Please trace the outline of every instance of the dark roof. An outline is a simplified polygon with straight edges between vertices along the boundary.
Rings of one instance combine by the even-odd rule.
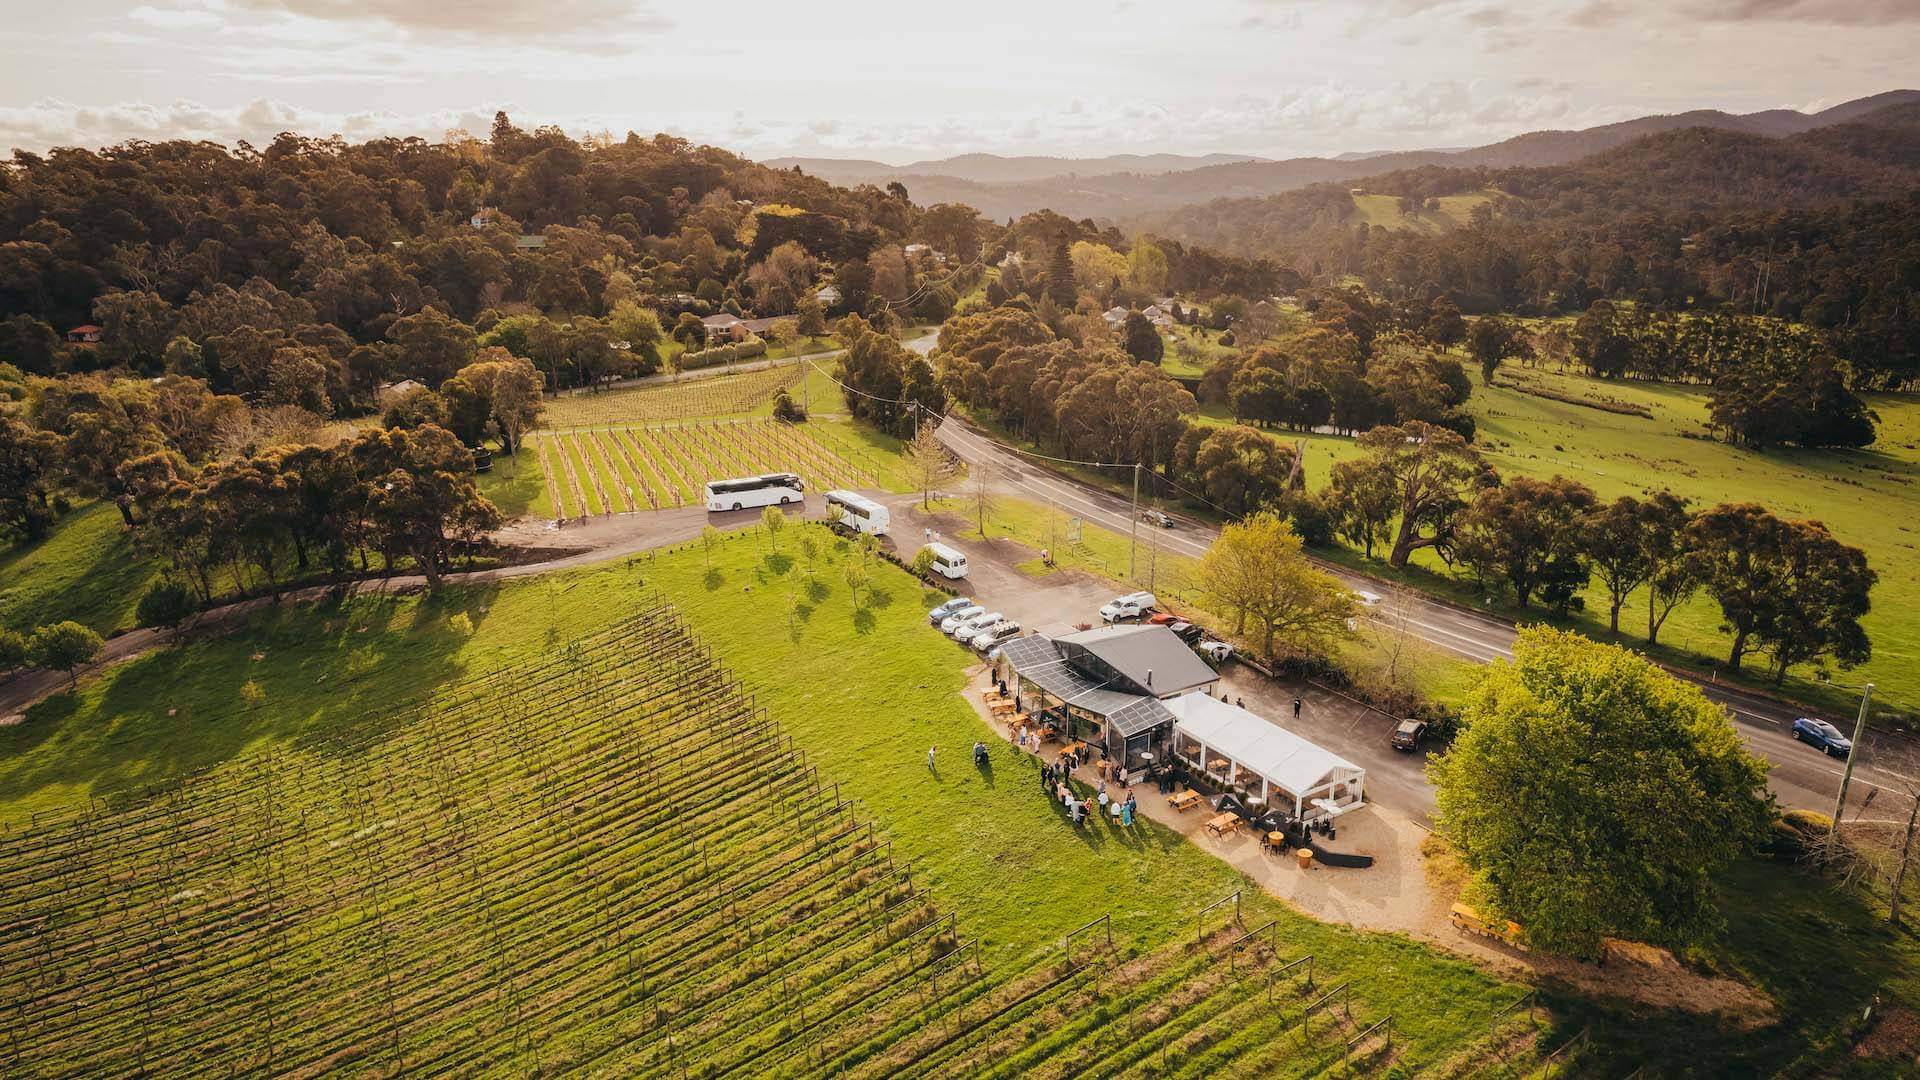
[[[1071,658],[1075,650],[1085,650],[1133,685],[1122,688],[1163,697],[1215,683],[1219,675],[1163,625],[1123,625],[1099,628],[1059,638],[1062,654]]]
[[[1054,642],[1040,635],[1029,635],[1001,643],[1002,655],[1019,675],[1059,700],[1104,717],[1115,732],[1124,737],[1173,721],[1174,717],[1159,700],[1096,682],[1070,666],[1060,653]]]

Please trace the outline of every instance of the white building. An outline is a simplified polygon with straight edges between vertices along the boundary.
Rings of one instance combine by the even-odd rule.
[[[1343,758],[1266,719],[1204,693],[1188,693],[1163,703],[1175,718],[1173,744],[1174,754],[1224,788],[1241,788],[1271,807],[1305,818],[1333,817],[1363,805],[1365,770]]]

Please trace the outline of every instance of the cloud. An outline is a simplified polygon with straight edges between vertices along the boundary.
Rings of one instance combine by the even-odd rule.
[[[1691,0],[1679,9],[1686,14],[1703,20],[1720,22],[1785,21],[1832,24],[1850,26],[1874,26],[1920,22],[1920,4],[1912,0]]]
[[[212,11],[185,7],[164,9],[143,5],[130,10],[126,15],[129,20],[160,30],[184,30],[205,29],[220,25],[222,19]]]
[[[665,31],[672,21],[636,0],[549,0],[543,3],[527,3],[522,0],[472,0],[458,4],[416,0],[237,0],[244,8],[329,23],[382,24],[416,36],[524,40],[615,39]]]

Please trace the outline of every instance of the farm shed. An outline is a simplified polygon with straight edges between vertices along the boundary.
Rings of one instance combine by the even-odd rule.
[[[1242,787],[1271,806],[1279,799],[1283,810],[1289,802],[1295,817],[1336,816],[1363,804],[1365,772],[1362,768],[1286,729],[1244,709],[1201,693],[1189,693],[1164,703],[1175,718],[1173,743],[1176,755],[1226,788]],[[1223,768],[1213,768],[1214,762],[1224,762]]]

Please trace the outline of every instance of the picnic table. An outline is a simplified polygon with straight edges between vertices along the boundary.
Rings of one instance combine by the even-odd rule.
[[[1201,796],[1189,788],[1183,789],[1168,796],[1168,805],[1177,811],[1184,811],[1198,804],[1201,800]]]
[[[1226,812],[1217,815],[1205,823],[1205,830],[1216,837],[1223,837],[1238,830],[1242,824],[1242,820],[1237,814]]]
[[[1287,847],[1287,838],[1286,833],[1279,831],[1268,831],[1262,838],[1262,845],[1264,849],[1278,851],[1284,853]]]

